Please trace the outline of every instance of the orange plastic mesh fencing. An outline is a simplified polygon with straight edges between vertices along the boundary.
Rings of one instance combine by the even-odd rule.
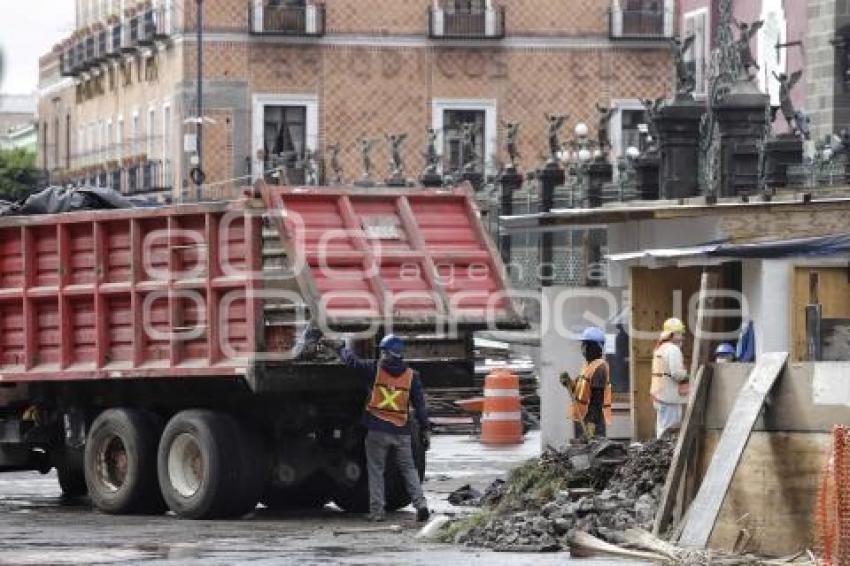
[[[819,563],[829,566],[841,566],[850,565],[850,429],[843,426],[836,426],[833,431],[833,444],[831,453],[822,476],[818,497],[815,522],[815,533],[818,555],[822,561]]]

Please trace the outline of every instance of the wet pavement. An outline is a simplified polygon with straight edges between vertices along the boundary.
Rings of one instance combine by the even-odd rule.
[[[150,564],[236,564],[240,563],[267,564],[420,565],[486,564],[491,566],[530,564],[544,566],[569,562],[568,554],[529,554],[497,553],[447,545],[417,542],[413,537],[419,529],[411,509],[391,514],[387,524],[402,525],[402,533],[360,533],[335,535],[334,530],[367,528],[371,525],[358,516],[347,515],[330,506],[314,512],[272,513],[262,508],[246,519],[227,521],[198,521],[180,520],[172,516],[108,516],[95,511],[84,501],[73,503],[62,502],[54,473],[43,476],[34,472],[0,474],[0,564],[119,564],[135,562]],[[532,432],[523,445],[505,449],[485,448],[473,439],[463,436],[438,436],[433,439],[425,485],[430,504],[439,512],[463,513],[470,510],[451,506],[445,496],[467,482],[480,490],[518,463],[537,454],[540,438]],[[583,560],[573,562],[589,566],[615,563]]]

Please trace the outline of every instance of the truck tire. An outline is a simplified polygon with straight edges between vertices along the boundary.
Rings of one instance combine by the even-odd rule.
[[[355,513],[367,513],[369,509],[369,500],[368,477],[365,453],[365,438],[361,446],[361,451],[357,458],[361,471],[360,476],[352,486],[337,482],[334,488],[333,502],[345,511]],[[411,499],[405,488],[403,480],[396,466],[394,453],[388,454],[385,472],[385,503],[387,511],[395,511],[404,507],[410,503]],[[411,439],[414,458],[421,481],[424,477],[426,461],[424,448],[421,443],[418,424],[414,418],[411,422]]]
[[[158,474],[163,496],[169,508],[182,518],[207,519],[241,516],[254,509],[259,499],[265,473],[263,452],[256,434],[248,434],[238,422],[228,415],[207,410],[186,410],[175,415],[166,426],[160,442],[157,462]]]
[[[57,472],[58,482],[64,498],[78,498],[86,495],[88,491],[85,477],[84,462],[84,451],[62,446],[53,451],[53,463]]]
[[[103,512],[112,514],[145,513],[155,514],[163,512],[165,508],[160,492],[156,472],[157,445],[161,429],[158,418],[142,410],[130,408],[117,408],[104,411],[95,420],[90,430],[84,453],[85,478],[90,498],[94,506]]]

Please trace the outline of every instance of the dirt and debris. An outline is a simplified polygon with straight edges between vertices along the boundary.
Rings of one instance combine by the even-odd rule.
[[[635,527],[647,529],[651,527],[674,450],[675,440],[672,436],[642,444],[636,444],[627,449],[621,444],[607,440],[594,441],[586,445],[576,445],[560,451],[550,450],[514,470],[506,483],[487,499],[479,497],[482,507],[479,512],[447,525],[442,534],[442,541],[501,550],[532,549],[553,551],[566,548],[569,537],[576,532],[584,532],[616,544],[624,543],[623,532]],[[465,504],[475,501],[475,497],[463,497]]]

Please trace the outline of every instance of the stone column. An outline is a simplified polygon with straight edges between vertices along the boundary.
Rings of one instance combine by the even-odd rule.
[[[659,175],[660,159],[657,153],[649,153],[636,158],[634,166],[637,179],[637,186],[641,200],[657,200],[659,197]]]
[[[801,165],[803,161],[803,141],[793,134],[786,134],[768,140],[765,144],[765,182],[768,187],[786,187],[788,183],[787,170],[789,166]]]
[[[738,83],[717,107],[720,136],[720,197],[743,196],[755,194],[758,188],[759,158],[760,148],[767,125],[767,108],[769,104],[769,96],[761,93],[750,83]]]
[[[554,204],[554,193],[556,187],[565,184],[565,172],[557,161],[549,161],[537,172],[541,190],[540,212],[550,212]],[[552,285],[554,279],[553,250],[554,234],[548,231],[541,234],[540,260],[540,282],[542,287],[547,287]]]
[[[699,195],[699,181],[698,177],[699,161],[700,122],[705,110],[705,106],[690,98],[680,97],[661,109],[655,122],[659,136],[659,168],[658,172],[659,194],[658,199],[678,199]]]
[[[500,172],[498,182],[501,190],[500,193],[501,216],[508,216],[513,214],[513,193],[521,188],[523,180],[522,174],[514,167],[507,167]],[[511,249],[512,237],[509,235],[500,235],[500,241],[501,255],[503,262],[506,266],[510,266],[511,262]]]

